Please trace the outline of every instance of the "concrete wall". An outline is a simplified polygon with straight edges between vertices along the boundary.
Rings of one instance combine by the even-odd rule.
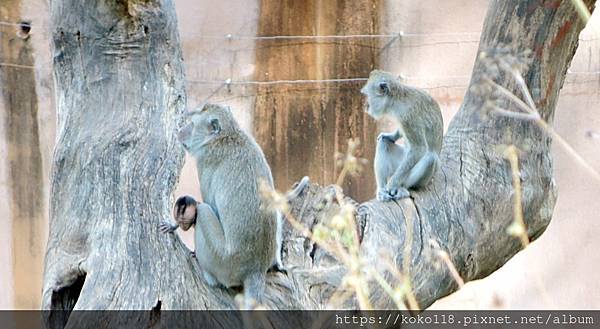
[[[42,269],[48,221],[48,177],[51,152],[54,142],[54,110],[52,98],[52,82],[50,78],[48,39],[43,27],[47,22],[47,10],[45,0],[5,0],[0,5],[0,21],[14,23],[21,21],[32,21],[34,26],[29,37],[22,34],[17,36],[18,27],[4,24],[0,27],[0,62],[7,64],[0,68],[0,86],[1,96],[0,105],[0,159],[0,222],[3,229],[0,235],[0,261],[2,265],[0,272],[0,308],[14,307],[27,309],[39,307],[41,292]]]
[[[553,221],[542,237],[488,278],[467,284],[464,289],[436,303],[437,308],[600,308],[600,282],[596,279],[600,266],[600,240],[600,204],[596,201],[600,192],[600,185],[574,160],[555,144],[554,149],[556,178],[560,192]],[[446,125],[458,109],[467,86],[488,1],[451,0],[443,1],[386,1],[382,16],[382,33],[405,32],[405,36],[389,44],[380,54],[383,69],[407,76],[409,83],[428,89],[441,104]],[[188,82],[188,103],[190,107],[201,103],[220,86],[213,81],[254,79],[254,42],[250,40],[224,40],[205,36],[252,35],[256,34],[259,2],[236,0],[221,2],[202,0],[176,0]],[[600,36],[586,29],[571,68],[574,73],[568,76],[559,101],[555,123],[556,130],[563,136],[596,168],[600,168],[600,139],[585,136],[588,130],[600,132],[600,114],[597,110],[600,104]],[[36,81],[39,108],[40,142],[43,158],[44,178],[47,183],[55,128],[48,30],[48,9],[45,0],[25,0],[21,6],[20,17],[32,20]],[[19,238],[4,230],[0,234],[0,308],[28,308],[37,306],[14,303],[22,290],[14,284],[12,239]],[[232,106],[246,131],[252,131],[250,114],[255,100],[252,87],[234,86],[230,89],[222,88],[212,96],[211,101],[224,102]],[[176,195],[187,194],[199,196],[196,174],[191,161],[186,161]],[[0,224],[12,225],[7,211],[6,164],[0,161]],[[0,139],[0,160],[5,159],[6,141]],[[594,15],[593,20],[600,24],[600,15]],[[47,205],[47,184],[43,198]],[[391,128],[382,124],[382,130]],[[191,242],[189,234],[183,237]],[[7,33],[2,26],[0,31]]]

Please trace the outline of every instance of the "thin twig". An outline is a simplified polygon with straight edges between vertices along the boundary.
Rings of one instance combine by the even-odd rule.
[[[498,84],[492,80],[488,78],[484,78],[483,80],[491,85],[497,89],[510,100],[516,104],[522,110],[527,113],[531,113],[536,112],[536,111],[532,109],[512,92],[504,87]]]
[[[404,280],[403,281],[405,287],[407,291],[406,295],[408,304],[411,310],[419,310],[420,308],[412,291],[412,286],[410,272],[410,267],[412,255],[413,229],[413,221],[411,216],[407,216],[403,213],[406,228],[403,255],[403,262],[402,267]],[[403,212],[402,208],[399,209]]]
[[[484,81],[490,84],[499,90],[504,95],[512,101],[522,110],[531,115],[528,116],[524,116],[517,113],[504,110],[500,108],[496,108],[495,111],[500,114],[520,119],[532,120],[540,127],[554,140],[558,141],[559,145],[565,149],[573,158],[589,172],[596,181],[600,183],[600,173],[583,158],[564,138],[554,131],[554,130],[546,121],[542,119],[532,99],[531,102],[533,107],[528,105],[507,89],[488,78],[484,78]],[[526,85],[524,85],[525,90],[524,94],[529,95],[530,94]],[[523,79],[517,79],[517,83],[523,89],[523,85],[518,82]]]
[[[571,0],[572,3],[579,15],[585,24],[587,24],[591,17],[591,14],[584,2],[581,0]]]
[[[405,309],[405,306],[401,298],[396,297],[397,293],[393,290],[395,289],[373,268],[369,268],[369,273],[375,280],[379,285],[392,299],[396,305],[396,306],[399,310],[401,309]]]
[[[405,274],[401,273],[396,267],[391,259],[388,257],[382,256],[382,262],[385,266],[387,271],[393,275],[397,279],[399,283],[405,287],[409,288],[413,285],[410,284],[410,278],[405,277]],[[413,292],[412,293],[412,289],[406,289],[405,293],[410,309],[416,310],[420,309]]]
[[[520,173],[518,159],[517,149],[514,145],[510,145],[505,151],[505,155],[511,166],[512,179],[514,194],[514,205],[513,209],[514,221],[509,228],[511,234],[520,238],[523,248],[526,248],[530,243],[525,222],[523,217],[522,202],[522,189],[521,191]]]
[[[533,114],[527,113],[515,112],[504,109],[498,106],[495,106],[493,110],[496,113],[503,116],[521,120],[530,121],[534,121],[539,119],[539,117]]]
[[[464,285],[464,281],[457,270],[448,253],[440,247],[436,240],[430,239],[429,242],[430,246],[434,249],[435,254],[445,265],[448,269],[451,275],[461,289]]]

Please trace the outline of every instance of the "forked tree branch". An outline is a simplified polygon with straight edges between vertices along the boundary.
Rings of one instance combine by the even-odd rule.
[[[235,309],[235,291],[209,288],[202,279],[197,265],[179,239],[158,232],[158,223],[169,216],[170,199],[184,155],[174,136],[184,106],[183,69],[173,4],[170,0],[123,2],[57,0],[52,2],[52,17],[59,137],[53,161],[50,235],[46,255],[43,298],[43,309]],[[370,201],[358,206],[357,225],[361,238],[360,252],[369,269],[384,269],[382,276],[390,285],[370,281],[369,292],[370,304],[377,308],[397,308],[389,290],[398,276],[408,276],[415,303],[422,309],[458,288],[457,275],[465,281],[482,278],[496,270],[521,249],[521,241],[506,232],[513,221],[514,194],[510,164],[504,157],[502,147],[509,144],[518,147],[523,218],[531,241],[544,232],[552,216],[556,196],[549,135],[529,120],[486,113],[487,94],[480,91],[490,61],[479,55],[463,105],[451,123],[444,140],[440,168],[430,186],[397,203]],[[565,75],[578,44],[578,35],[584,25],[570,1],[538,0],[492,0],[487,13],[479,50],[489,52],[499,48],[533,52],[533,60],[522,72],[542,120],[551,122]],[[285,232],[284,261],[289,273],[269,274],[264,307],[278,309],[318,309],[327,307],[343,283],[347,268],[300,232],[289,228]],[[292,204],[292,215],[310,230],[336,212],[336,202],[330,200],[331,189],[312,186]],[[492,76],[494,82],[519,96],[518,87],[506,73]],[[50,317],[51,321],[81,327],[76,320]],[[518,113],[513,102],[504,102],[501,108]],[[343,306],[356,307],[352,294]],[[587,0],[586,4],[590,9],[595,1]],[[449,258],[442,262],[439,255]]]

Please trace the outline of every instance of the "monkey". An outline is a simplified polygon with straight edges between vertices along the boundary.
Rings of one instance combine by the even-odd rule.
[[[166,233],[172,233],[179,227],[184,231],[186,231],[196,224],[198,202],[191,196],[186,195],[178,198],[174,205],[173,212],[173,217],[175,221],[175,224],[165,221],[161,222],[160,227],[161,232]],[[283,214],[279,211],[277,211],[277,230],[276,236],[277,248],[276,257],[274,258],[270,269],[281,272],[286,272],[286,270],[281,259],[283,232],[282,233],[283,221]],[[286,193],[286,198],[288,202],[298,197],[308,185],[310,181],[308,176],[304,176],[290,192]],[[195,251],[191,252],[192,257],[195,257]]]
[[[161,231],[168,233],[175,231],[179,226],[183,231],[187,231],[192,226],[196,224],[197,209],[198,203],[193,197],[186,195],[178,198],[174,206],[173,211],[173,217],[176,223],[172,224],[166,221],[161,224]]]
[[[443,131],[443,119],[439,105],[429,94],[420,89],[403,84],[389,72],[375,70],[370,73],[369,79],[360,92],[367,97],[367,113],[372,117],[377,120],[383,117],[391,117],[397,124],[399,128],[395,131],[390,133],[382,133],[378,136],[374,164],[377,187],[377,199],[381,201],[389,201],[402,199],[410,196],[409,190],[415,190],[426,186],[431,180],[439,165],[439,155],[442,147]],[[395,144],[402,137],[403,145]]]
[[[160,231],[164,233],[172,233],[179,227],[184,231],[188,230],[193,226],[195,226],[196,222],[198,202],[191,196],[186,195],[178,198],[174,205],[173,210],[173,217],[175,221],[175,224],[172,224],[168,221],[162,221],[159,226]],[[192,251],[190,256],[195,257],[195,251]]]
[[[269,166],[262,151],[253,138],[242,131],[228,107],[212,104],[206,104],[199,110],[189,111],[190,122],[179,130],[178,138],[186,151],[195,159],[199,176],[202,204],[186,198],[177,201],[174,210],[177,224],[191,221],[195,211],[195,256],[201,268],[205,281],[211,286],[223,286],[228,288],[242,285],[246,302],[260,302],[264,289],[266,272],[276,256],[277,213],[263,207],[259,193],[259,185],[262,180],[273,187],[273,180]],[[173,224],[168,231],[173,231]],[[182,229],[190,228],[182,225]]]
[[[266,273],[269,267],[277,260],[278,228],[280,220],[277,212],[263,205],[259,191],[260,182],[264,182],[273,189],[273,180],[270,168],[260,147],[252,137],[241,130],[229,107],[215,104],[206,104],[201,108],[187,112],[190,121],[178,131],[178,139],[189,154],[195,159],[199,178],[202,204],[189,197],[178,198],[174,208],[175,225],[165,222],[160,225],[161,232],[171,232],[179,226],[185,230],[195,223],[195,256],[201,268],[204,279],[211,287],[222,286],[227,288],[242,286],[247,305],[253,302],[260,303],[264,290]]]

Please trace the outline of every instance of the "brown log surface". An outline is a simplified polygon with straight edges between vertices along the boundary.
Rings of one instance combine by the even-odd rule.
[[[324,184],[335,182],[340,169],[336,162],[336,152],[346,152],[348,138],[358,138],[362,144],[359,149],[359,156],[373,161],[377,131],[375,121],[361,110],[364,100],[359,91],[365,81],[351,81],[340,83],[313,83],[268,85],[258,87],[253,120],[256,139],[263,149],[272,169],[276,188],[286,189],[305,175],[310,176],[312,181]],[[258,41],[256,45],[256,80],[262,81],[283,80],[312,80],[362,78],[368,77],[370,71],[378,67],[381,40],[366,38],[346,39],[291,39]],[[258,32],[261,36],[284,35],[339,35],[378,34],[381,1],[360,0],[354,1],[335,0],[331,1],[289,1],[267,0],[261,1]],[[372,198],[375,181],[372,169],[367,169],[358,177],[349,178],[343,187],[347,194],[360,202]]]

